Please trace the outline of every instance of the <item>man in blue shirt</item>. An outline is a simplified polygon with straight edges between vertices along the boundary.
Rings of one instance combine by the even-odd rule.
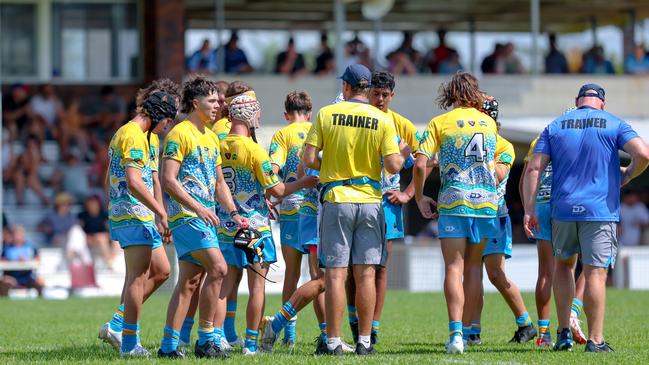
[[[611,352],[612,350],[604,340],[603,327],[607,270],[614,265],[617,251],[617,224],[619,220],[620,188],[645,170],[649,162],[649,147],[626,122],[604,111],[605,93],[603,88],[594,84],[586,84],[580,88],[576,101],[577,109],[565,114],[551,122],[541,134],[528,165],[523,190],[525,208],[524,225],[527,234],[534,238],[534,228],[538,228],[538,221],[534,209],[540,174],[551,160],[553,169],[551,206],[553,247],[556,263],[554,290],[559,322],[559,337],[554,350],[569,350],[574,346],[569,328],[571,302],[575,292],[574,271],[578,253],[582,255],[583,271],[586,279],[585,298],[585,308],[588,319],[589,338],[586,347],[586,352]],[[623,150],[631,155],[631,163],[626,167],[620,167],[619,150]]]
[[[3,237],[4,245],[0,259],[1,261],[18,262],[25,262],[35,260],[39,260],[38,252],[31,240],[27,238],[24,227],[17,225],[3,230]],[[4,272],[4,276],[0,275],[0,296],[7,296],[9,289],[17,287],[35,288],[41,297],[44,285],[44,281],[40,276],[39,278],[33,270],[12,270]]]

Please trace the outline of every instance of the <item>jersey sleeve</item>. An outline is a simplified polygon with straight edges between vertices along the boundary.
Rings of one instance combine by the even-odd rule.
[[[121,141],[120,146],[122,158],[121,164],[126,167],[133,167],[142,170],[147,162],[148,152],[146,139],[137,137],[137,136],[128,135]]]
[[[534,153],[539,153],[551,156],[551,149],[549,137],[549,126],[543,130],[543,131],[539,137],[534,148],[533,154]]]
[[[530,162],[529,161],[534,151],[534,149],[538,140],[540,135],[536,137],[535,138],[531,143],[528,151],[524,159],[524,163]]]
[[[151,136],[150,146],[150,150],[149,163],[153,172],[155,172],[159,171],[159,139],[157,135],[153,134]]]
[[[631,139],[638,137],[638,135],[628,123],[622,121],[618,130],[617,141],[618,149],[622,149]]]
[[[428,159],[433,159],[434,155],[439,151],[439,147],[441,143],[438,122],[436,119],[432,119],[428,125],[422,136],[419,146],[415,154],[422,154],[428,157]]]
[[[313,146],[321,150],[322,148],[323,140],[322,121],[323,113],[324,112],[320,111],[317,116],[316,122],[312,125],[306,138],[305,143]]]
[[[287,147],[284,139],[281,132],[277,132],[272,137],[269,149],[269,155],[271,162],[282,168],[286,162],[287,154]]]
[[[397,124],[397,131],[399,136],[410,146],[413,151],[418,148],[419,144],[418,132],[414,124],[408,119],[402,116],[399,116],[399,120]]]
[[[400,153],[399,145],[396,130],[393,124],[386,121],[383,123],[384,127],[384,131],[381,142],[381,152],[382,156],[386,156]]]
[[[263,148],[256,148],[253,154],[253,169],[254,174],[262,188],[262,189],[266,189],[276,185],[280,182],[278,176],[273,172],[271,159]]]
[[[497,138],[495,156],[494,158],[496,163],[503,164],[508,166],[510,169],[515,159],[515,152],[512,144],[503,138],[499,136]]]
[[[167,159],[171,159],[182,163],[184,157],[188,154],[187,147],[187,143],[183,143],[183,138],[181,134],[174,130],[172,130],[167,136],[164,143],[164,147],[163,158]]]

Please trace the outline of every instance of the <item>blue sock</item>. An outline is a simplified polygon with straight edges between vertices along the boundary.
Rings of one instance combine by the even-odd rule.
[[[121,352],[129,352],[135,347],[138,342],[139,328],[139,323],[132,324],[124,322],[123,324],[122,339],[122,343]]]
[[[571,311],[575,313],[577,317],[579,317],[581,313],[583,308],[583,304],[582,301],[576,298],[574,298],[572,302],[571,309]]]
[[[282,329],[287,324],[289,320],[295,316],[297,312],[290,302],[286,302],[275,316],[272,324],[272,328],[275,333],[279,333]]]
[[[462,322],[458,321],[450,321],[448,327],[449,325],[449,337],[451,341],[455,336],[457,336],[462,337],[463,333],[462,332]]]
[[[170,353],[177,350],[179,342],[180,333],[172,328],[165,327],[163,332],[163,338],[161,344],[161,351],[165,353]]]
[[[471,333],[473,334],[480,335],[481,333],[481,323],[479,322],[471,322]]]
[[[199,325],[198,332],[198,341],[199,345],[203,345],[207,342],[209,341],[213,341],[214,343],[214,328],[211,324],[204,326]]]
[[[112,318],[109,323],[110,329],[117,332],[121,332],[123,327],[124,304],[122,303],[114,314]]]
[[[295,343],[296,339],[296,322],[297,318],[295,315],[294,317],[290,319],[287,323],[284,328],[284,337],[283,341],[286,342],[291,342]]]
[[[516,318],[516,324],[520,327],[524,327],[530,325],[532,322],[527,311],[525,313],[517,317]]]
[[[375,334],[378,334],[380,329],[380,321],[372,321],[372,327],[371,332]]]
[[[187,344],[190,344],[191,339],[191,331],[194,323],[194,319],[191,317],[186,317],[182,325],[179,337],[180,340]]]
[[[236,332],[235,323],[237,308],[237,301],[228,301],[226,309],[226,315],[224,323],[224,333],[226,338],[228,342],[235,342],[238,337]]]
[[[321,331],[320,335],[326,342],[327,338],[327,326],[326,322],[323,322],[319,324],[320,331]]]
[[[348,317],[350,325],[351,324],[358,323],[358,319],[357,310],[356,306],[352,305],[347,305],[348,313]]]
[[[470,334],[472,334],[472,328],[469,324],[469,326],[464,326],[463,324],[462,328],[462,332],[463,336],[464,339],[468,339]]]
[[[538,326],[539,336],[549,335],[550,333],[550,320],[548,319],[544,320],[540,319],[537,322]]]
[[[253,352],[256,352],[257,347],[258,331],[247,328],[246,331],[246,335],[244,347],[248,349]]]
[[[217,327],[214,327],[214,340],[216,344],[220,346],[220,341],[224,336],[224,332],[222,326],[221,328]]]

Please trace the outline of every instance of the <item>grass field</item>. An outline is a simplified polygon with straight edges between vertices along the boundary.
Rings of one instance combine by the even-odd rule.
[[[309,306],[300,314],[297,326],[298,343],[292,355],[279,345],[273,354],[262,354],[254,358],[245,358],[237,353],[227,361],[231,363],[295,364],[336,363],[411,364],[436,362],[447,363],[486,363],[499,364],[528,363],[573,364],[606,363],[636,364],[649,363],[649,341],[646,312],[649,305],[649,292],[638,292],[610,290],[608,294],[608,308],[605,328],[607,339],[616,352],[611,354],[588,354],[583,352],[583,346],[579,346],[571,353],[560,353],[534,348],[532,344],[520,345],[507,344],[514,331],[514,318],[498,294],[488,294],[485,298],[485,307],[482,323],[483,345],[470,348],[464,355],[452,356],[445,354],[443,343],[447,337],[447,319],[443,294],[414,294],[396,291],[389,291],[381,326],[380,342],[376,347],[379,354],[370,358],[359,358],[351,355],[343,358],[316,357],[312,355],[314,348],[313,340],[318,333],[317,324],[312,310]],[[99,327],[110,318],[117,304],[117,298],[97,299],[72,299],[64,301],[42,301],[0,300],[0,364],[28,362],[55,363],[101,363],[122,361],[114,350],[96,338]],[[161,337],[168,298],[167,293],[154,296],[145,305],[141,326],[142,343],[153,352],[157,351]],[[241,297],[237,319],[238,333],[244,332],[245,297]],[[280,306],[279,296],[269,296],[266,314],[274,313]],[[129,362],[168,363],[153,356],[151,359],[128,359]],[[531,314],[535,318],[533,295],[526,294],[525,299]],[[345,318],[344,336],[349,343],[351,338]],[[191,355],[182,363],[199,362]],[[553,316],[553,326],[557,323]]]

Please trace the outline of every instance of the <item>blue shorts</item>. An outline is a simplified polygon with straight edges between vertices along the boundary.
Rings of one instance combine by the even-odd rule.
[[[548,202],[545,203],[537,203],[535,208],[540,228],[537,232],[536,228],[534,232],[535,236],[534,239],[541,240],[552,241],[551,204]]]
[[[386,240],[403,239],[404,237],[403,208],[401,204],[393,204],[389,202],[388,198],[384,194],[383,198],[382,205],[384,213],[386,226]]]
[[[191,219],[191,220],[179,226],[172,229],[172,234],[178,259],[190,262],[199,266],[203,266],[198,261],[191,256],[192,251],[211,248],[219,248],[219,242],[217,236],[217,227],[209,226],[201,219]]]
[[[499,229],[498,218],[492,218],[470,217],[459,216],[441,215],[438,220],[439,234],[439,238],[467,238],[468,242],[473,243],[480,243],[483,239],[494,238],[498,237]]]
[[[229,242],[222,239],[221,249],[224,257],[228,265],[233,265],[241,269],[245,268],[249,263],[243,251],[234,247],[232,241]],[[275,245],[272,236],[261,237],[264,242],[263,256],[265,262],[275,263],[277,260]],[[259,262],[259,258],[255,257],[253,263]]]
[[[299,219],[288,220],[280,219],[280,240],[281,245],[285,245],[293,248],[298,251],[303,253],[307,253],[301,243],[300,237],[299,224]]]
[[[162,246],[162,238],[155,226],[142,224],[144,225],[132,225],[115,228],[110,227],[110,236],[111,240],[118,241],[122,249],[132,246],[151,246],[153,250]]]
[[[492,238],[487,240],[483,253],[483,257],[493,254],[503,254],[507,260],[512,257],[512,230],[511,221],[509,215],[506,216],[498,218],[500,227],[499,229],[499,233],[497,238]]]
[[[303,215],[299,215],[299,233],[300,241],[303,246],[309,246],[318,245],[318,221],[317,216]]]

